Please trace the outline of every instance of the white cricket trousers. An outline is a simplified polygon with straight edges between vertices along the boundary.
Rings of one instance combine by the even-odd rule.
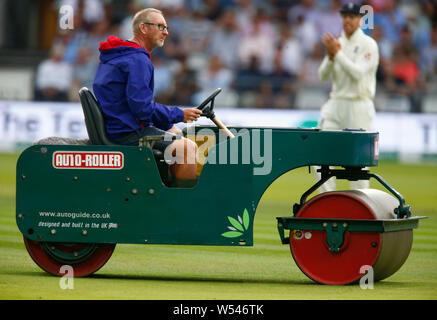
[[[321,107],[321,119],[318,127],[323,130],[361,129],[368,131],[370,131],[375,112],[374,106],[372,100],[368,99],[353,100],[351,99],[330,99]],[[336,184],[335,177],[332,177],[319,188],[320,193],[336,190]],[[358,181],[350,181],[350,189],[364,189],[369,188],[369,180],[360,180]],[[317,182],[321,179],[321,174],[316,172],[319,167],[314,167]]]

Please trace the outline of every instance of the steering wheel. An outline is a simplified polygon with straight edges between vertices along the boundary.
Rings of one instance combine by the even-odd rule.
[[[205,116],[211,119],[213,119],[215,115],[214,114],[213,107],[214,109],[214,102],[215,98],[222,90],[221,88],[217,88],[214,92],[203,101],[197,108],[198,109],[202,111],[202,116]],[[206,105],[211,102],[212,103],[208,106]]]
[[[227,136],[227,137],[231,139],[235,137],[233,133],[229,131],[227,127],[215,116],[214,111],[214,102],[215,98],[222,90],[221,88],[217,88],[214,92],[201,103],[197,108],[198,109],[202,111],[202,116],[204,116],[208,118],[215,123],[218,128],[223,130]],[[208,106],[209,102],[211,104]]]

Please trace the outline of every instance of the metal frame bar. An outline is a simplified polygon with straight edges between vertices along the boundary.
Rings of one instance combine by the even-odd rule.
[[[317,182],[305,192],[302,195],[299,202],[293,205],[293,214],[296,215],[306,202],[307,197],[314,192],[329,179],[332,177],[336,177],[338,179],[345,179],[350,181],[365,180],[369,180],[370,178],[374,178],[392,194],[397,198],[400,204],[394,211],[398,219],[407,218],[411,216],[411,207],[406,205],[404,197],[379,175],[371,173],[367,170],[365,170],[361,167],[347,167],[344,169],[330,169],[329,166],[323,166],[316,171],[321,173],[321,179]]]
[[[383,219],[379,220],[357,219],[309,218],[285,217],[277,217],[278,224],[277,225],[282,244],[288,244],[290,239],[285,236],[285,230],[320,230],[329,232],[331,231],[344,233],[344,231],[363,232],[390,232],[413,229],[417,228],[419,223],[419,219],[428,218],[424,216],[415,216],[410,218],[400,219]]]

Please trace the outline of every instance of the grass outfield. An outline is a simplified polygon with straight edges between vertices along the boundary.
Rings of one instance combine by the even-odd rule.
[[[15,166],[17,155],[0,155],[0,299],[201,299],[237,299],[248,300],[265,299],[286,300],[307,299],[437,299],[437,165],[405,165],[383,162],[371,171],[380,174],[402,194],[413,208],[414,215],[424,215],[430,218],[420,221],[419,229],[415,229],[413,248],[406,263],[395,275],[374,285],[374,290],[361,290],[359,285],[339,286],[318,285],[307,278],[294,263],[288,247],[280,244],[275,217],[290,215],[292,205],[313,182],[313,176],[304,168],[287,173],[275,182],[265,193],[257,210],[254,225],[254,246],[245,248],[195,246],[117,245],[112,257],[104,267],[91,277],[74,279],[74,290],[61,290],[59,284],[60,278],[50,276],[41,270],[31,259],[27,253],[15,222]],[[340,181],[339,188],[346,185]],[[379,186],[373,181],[372,187]]]

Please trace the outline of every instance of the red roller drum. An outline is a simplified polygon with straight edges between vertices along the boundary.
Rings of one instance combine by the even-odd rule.
[[[331,252],[326,241],[327,233],[321,230],[291,230],[290,237],[290,246],[292,255],[297,265],[307,276],[315,281],[323,284],[342,285],[357,282],[365,273],[370,265],[373,269],[374,282],[388,277],[397,271],[406,260],[411,249],[412,241],[412,230],[406,230],[390,232],[360,232],[344,231],[344,241],[340,248],[339,252]],[[297,218],[365,219],[372,220],[379,219],[397,219],[393,211],[399,204],[396,198],[382,191],[374,189],[361,189],[323,193],[313,198],[306,203],[297,214]]]

